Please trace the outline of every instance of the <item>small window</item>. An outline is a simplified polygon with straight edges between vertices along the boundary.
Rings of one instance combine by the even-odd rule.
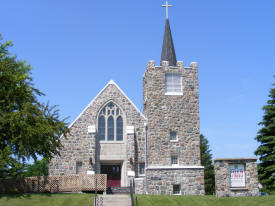
[[[76,174],[80,174],[81,173],[82,163],[81,161],[76,161]]]
[[[181,95],[182,93],[182,84],[181,75],[179,74],[172,73],[169,73],[165,74],[165,94],[176,95]]]
[[[174,131],[170,131],[170,141],[177,141],[178,139],[177,134],[178,133]]]
[[[171,157],[171,165],[174,166],[178,166],[178,156],[174,155],[172,156]]]
[[[173,193],[174,195],[178,195],[181,194],[180,187],[180,185],[173,185]]]
[[[140,163],[139,166],[139,174],[141,175],[145,174],[145,163]]]

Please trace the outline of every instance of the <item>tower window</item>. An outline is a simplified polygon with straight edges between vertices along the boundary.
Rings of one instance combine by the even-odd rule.
[[[98,135],[100,140],[103,141],[123,141],[123,119],[121,115],[122,114],[118,106],[111,102],[111,103],[108,104],[100,111],[98,121]]]
[[[171,158],[171,165],[174,166],[178,166],[179,165],[178,162],[178,156],[174,155],[172,155]]]
[[[173,193],[174,195],[178,195],[181,194],[180,187],[180,185],[173,185]]]
[[[139,166],[139,174],[141,175],[145,174],[145,163],[140,163]]]
[[[76,161],[76,174],[80,174],[81,172],[82,165],[82,161]]]
[[[165,75],[165,94],[168,95],[182,95],[182,81],[181,76],[180,74],[172,73],[168,73],[166,74]]]
[[[177,133],[176,131],[170,131],[170,141],[177,141],[178,140]]]

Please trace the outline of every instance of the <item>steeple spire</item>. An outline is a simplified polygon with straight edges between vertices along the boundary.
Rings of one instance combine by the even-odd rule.
[[[164,36],[162,50],[161,58],[161,62],[164,61],[169,61],[169,66],[176,66],[177,61],[172,37],[169,20],[168,17],[168,7],[170,7],[173,5],[168,5],[168,1],[166,1],[166,5],[163,5],[161,6],[166,7],[166,20]]]

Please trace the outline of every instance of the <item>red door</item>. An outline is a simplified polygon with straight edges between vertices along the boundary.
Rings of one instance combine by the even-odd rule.
[[[101,174],[107,174],[107,187],[119,187],[121,186],[120,181],[121,183],[121,165],[101,165]]]

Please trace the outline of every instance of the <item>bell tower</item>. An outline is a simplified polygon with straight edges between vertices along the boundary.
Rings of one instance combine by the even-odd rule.
[[[166,8],[166,19],[160,66],[156,66],[154,61],[149,61],[143,79],[143,103],[144,113],[148,120],[147,129],[147,167],[146,171],[147,177],[147,181],[150,186],[147,191],[151,194],[174,194],[178,193],[182,194],[193,195],[204,194],[204,169],[201,165],[200,156],[200,137],[199,106],[198,79],[197,62],[192,62],[189,67],[185,67],[183,61],[177,61],[168,15],[168,8],[170,6],[166,0],[166,5],[162,5]]]

